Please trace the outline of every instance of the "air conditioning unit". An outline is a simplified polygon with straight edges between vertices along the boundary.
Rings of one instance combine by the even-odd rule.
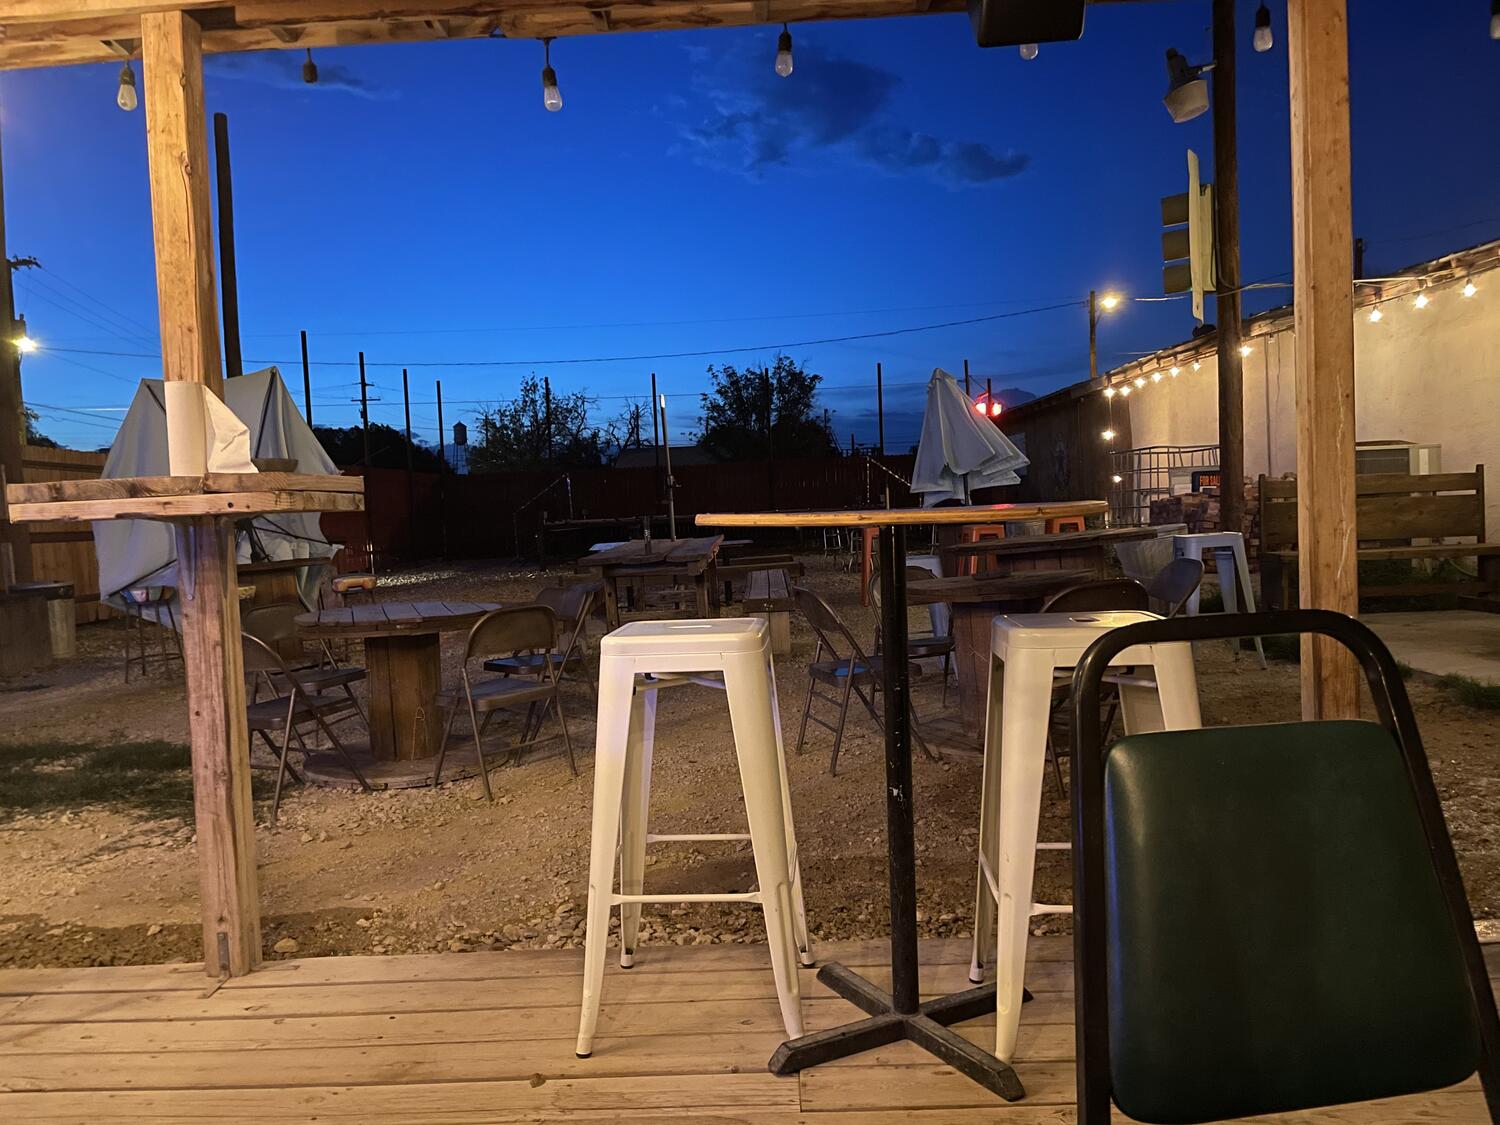
[[[1422,475],[1441,472],[1440,445],[1397,441],[1356,442],[1356,474],[1395,473],[1399,474]]]

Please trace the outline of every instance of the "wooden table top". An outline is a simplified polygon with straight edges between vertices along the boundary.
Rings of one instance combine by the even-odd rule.
[[[496,603],[426,601],[410,603],[386,602],[317,611],[297,616],[296,623],[303,634],[310,637],[376,637],[386,635],[420,635],[467,629],[484,614],[501,607]]]
[[[333,561],[332,555],[322,557],[300,558],[278,560],[267,560],[256,562],[237,564],[238,574],[272,574],[318,566],[331,565]]]
[[[676,565],[706,562],[713,558],[723,541],[722,534],[677,540],[653,539],[647,551],[647,541],[636,539],[612,548],[590,554],[577,561],[581,567],[600,568],[619,566]]]
[[[1016,536],[997,539],[985,539],[977,542],[956,544],[939,547],[939,553],[957,556],[984,556],[1033,553],[1091,547],[1097,544],[1144,540],[1158,537],[1157,529],[1150,527],[1126,527],[1087,530],[1080,532],[1067,532],[1030,536]]]
[[[978,524],[1054,517],[1098,515],[1108,511],[1107,502],[1100,500],[1081,500],[922,508],[777,512],[708,513],[697,515],[695,522],[700,526],[751,527],[927,526],[938,524]]]
[[[936,603],[967,604],[1045,598],[1061,590],[1098,578],[1093,570],[1039,570],[1000,576],[979,575],[936,578],[910,581],[907,586],[907,600],[909,605]]]

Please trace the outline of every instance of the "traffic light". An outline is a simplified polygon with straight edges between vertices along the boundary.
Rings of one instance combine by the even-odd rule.
[[[1216,286],[1214,235],[1215,219],[1213,185],[1200,182],[1198,156],[1191,150],[1187,151],[1189,186],[1186,192],[1161,199],[1163,268],[1163,286],[1165,295],[1187,292],[1192,294],[1192,313],[1201,325],[1204,320],[1204,294]]]

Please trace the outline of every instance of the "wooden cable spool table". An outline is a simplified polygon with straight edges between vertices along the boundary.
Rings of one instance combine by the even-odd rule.
[[[946,508],[780,513],[699,514],[700,527],[878,527],[882,631],[890,673],[883,699],[886,753],[886,790],[890,892],[892,988],[887,992],[842,965],[828,962],[818,972],[818,981],[869,1014],[865,1019],[783,1043],[769,1062],[770,1071],[785,1074],[908,1039],[1008,1101],[1024,1097],[1024,1090],[1013,1068],[947,1027],[995,1010],[994,983],[925,1002],[920,998],[916,908],[916,876],[909,706],[905,528],[912,525],[993,523],[1014,520],[1101,514],[1108,508],[1104,500],[1048,503],[984,505]]]
[[[412,603],[385,602],[317,611],[299,616],[295,621],[306,638],[317,640],[360,638],[364,641],[367,675],[370,752],[377,760],[411,760],[435,757],[443,734],[435,700],[441,688],[441,633],[469,629],[482,615],[500,607],[493,603],[427,601]]]

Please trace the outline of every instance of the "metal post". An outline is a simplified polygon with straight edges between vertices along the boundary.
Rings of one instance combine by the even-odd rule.
[[[883,372],[881,363],[877,361],[877,408],[878,430],[878,454],[881,459],[882,467],[886,451],[883,400]],[[883,495],[887,510],[892,506],[889,483],[884,481]]]
[[[879,528],[878,547],[880,566],[882,636],[887,656],[887,673],[883,700],[886,737],[886,782],[891,930],[892,1008],[899,1014],[916,1013],[920,1004],[915,889],[916,885],[908,669],[905,530],[898,525]]]
[[[408,508],[407,515],[408,562],[414,562],[416,557],[414,471],[408,374],[407,369],[403,368],[403,394],[405,418],[406,458],[406,475]]]
[[[963,362],[964,378],[964,387],[966,397],[972,397],[970,383],[969,361],[965,358]]]
[[[313,424],[313,416],[310,379],[310,369],[307,334],[303,329],[300,334],[302,366],[304,390],[305,420],[310,428]]]
[[[220,286],[226,377],[236,377],[243,374],[237,289],[233,197],[227,114],[215,113],[213,117],[215,152],[220,270]]]
[[[677,540],[675,514],[675,481],[672,473],[666,411],[666,399],[664,394],[659,396],[658,401],[661,418],[661,426],[662,448],[665,461],[667,502],[669,525],[669,538],[673,541]]]
[[[550,465],[552,461],[553,438],[552,425],[552,396],[550,386],[550,377],[544,377],[544,390],[545,402],[544,427],[545,447],[544,462]]]
[[[1241,532],[1244,512],[1244,429],[1242,335],[1241,313],[1236,88],[1236,38],[1233,0],[1213,0],[1213,96],[1214,164],[1217,258],[1216,316],[1218,323],[1218,396],[1220,463],[1220,530],[1227,532]]]
[[[370,461],[370,445],[368,423],[368,401],[364,354],[361,350],[358,355],[360,386],[361,424],[362,436],[362,464],[364,468],[366,485],[364,515],[365,515],[367,560],[371,574],[376,571],[371,514]]]
[[[446,433],[444,425],[441,380],[436,380],[436,396],[437,414],[440,442],[440,462],[438,483],[442,554],[445,562],[449,554],[446,508],[446,478],[448,474],[448,464],[446,458]]]
[[[657,502],[659,505],[662,498],[660,430],[657,406],[658,398],[656,372],[651,372],[651,391],[653,434],[654,488]]]

